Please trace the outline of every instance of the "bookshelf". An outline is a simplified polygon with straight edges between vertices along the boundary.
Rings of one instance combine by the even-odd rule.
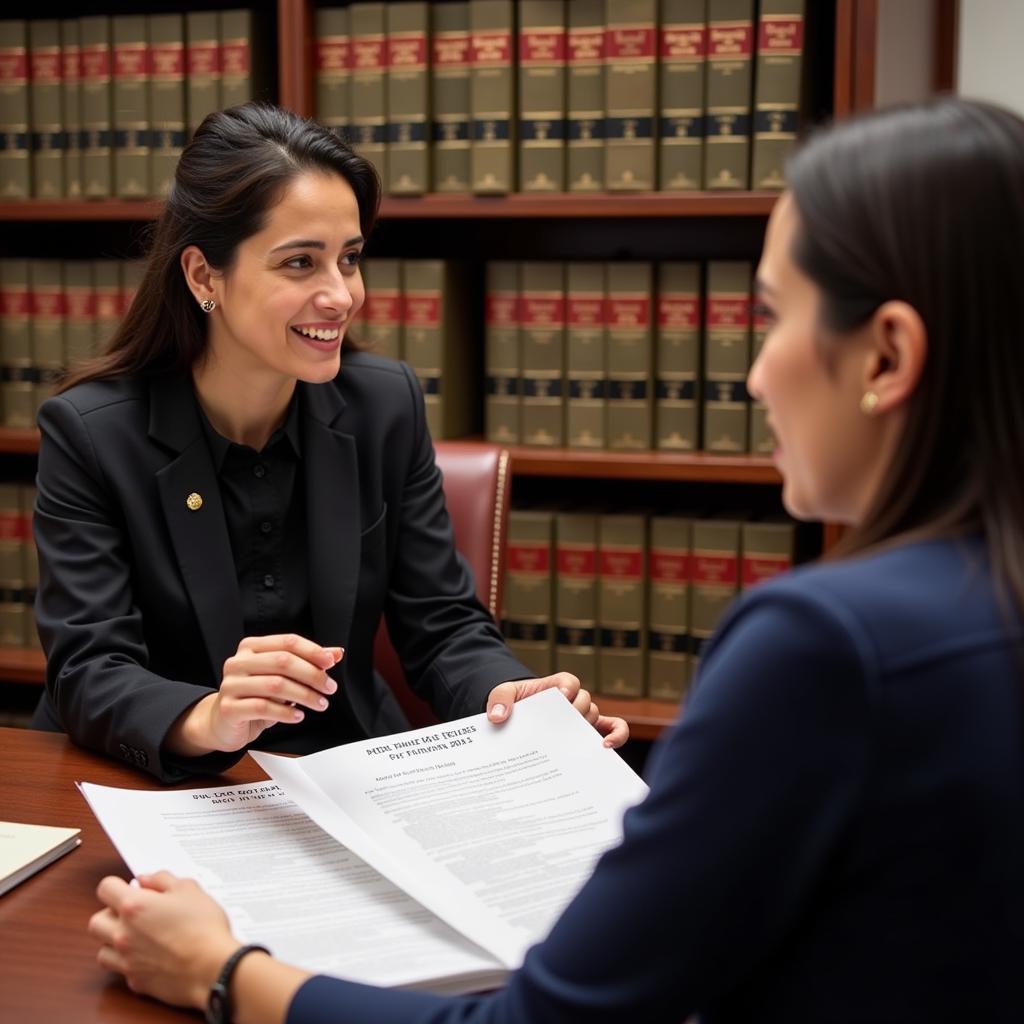
[[[696,258],[718,247],[717,255],[755,257],[776,192],[695,192],[691,193],[516,195],[493,197],[436,194],[413,198],[385,198],[381,206],[383,251],[400,255],[422,255],[444,234],[449,251],[430,254],[450,256],[455,246],[484,261],[495,252],[503,258],[619,258],[618,253],[650,259],[669,259],[681,245],[683,258]],[[782,479],[769,459],[747,456],[541,449],[516,446],[511,450],[513,480],[578,480],[778,487]],[[834,0],[826,5],[831,36],[812,58],[818,98],[812,102],[812,114],[830,113],[838,117],[872,106],[879,0]],[[161,204],[155,200],[28,200],[0,200],[0,222],[8,226],[0,255],[17,255],[19,246],[40,230],[48,238],[68,234],[84,252],[149,222],[159,214]],[[314,113],[313,17],[317,4],[310,0],[276,0],[276,4],[250,3],[276,22],[277,96],[279,103],[305,115]],[[676,709],[671,703],[646,699],[629,700],[598,697],[603,712],[627,717],[637,738],[652,739],[672,720]],[[38,431],[0,428],[0,462],[7,474],[24,474],[38,448]],[[43,657],[37,652],[0,647],[0,681],[38,686],[43,680]],[[39,17],[68,17],[87,12],[83,4],[44,0],[33,13]],[[821,535],[826,549],[838,540],[839,528],[827,523]],[[166,9],[207,9],[205,0],[183,1]],[[113,14],[128,9],[116,0],[101,9]],[[548,228],[536,252],[538,226]]]

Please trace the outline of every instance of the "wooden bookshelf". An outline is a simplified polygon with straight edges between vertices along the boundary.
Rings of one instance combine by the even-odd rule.
[[[30,685],[43,686],[45,673],[45,658],[42,652],[35,649],[8,647],[0,647],[0,678],[6,682]]]
[[[5,427],[0,427],[0,454],[34,454],[38,452],[40,435],[38,429],[20,429]]]

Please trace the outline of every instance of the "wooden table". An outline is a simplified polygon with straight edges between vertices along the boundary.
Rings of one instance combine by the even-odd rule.
[[[114,1022],[196,1022],[196,1013],[175,1010],[151,1000],[138,997],[95,963],[97,944],[86,932],[87,920],[99,906],[94,894],[98,881],[108,873],[128,877],[128,871],[73,783],[81,781],[138,789],[165,788],[138,769],[83,751],[59,734],[0,727],[0,820],[81,828],[81,845],[0,898],[0,1023],[27,1024]],[[248,756],[224,776],[202,778],[182,788],[197,788],[262,780],[267,777]]]

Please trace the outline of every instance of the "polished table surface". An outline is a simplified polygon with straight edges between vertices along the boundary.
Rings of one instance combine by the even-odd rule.
[[[130,875],[74,784],[77,780],[136,789],[166,788],[138,769],[84,751],[59,734],[0,727],[0,820],[80,828],[82,845],[0,897],[0,1022],[91,1024],[95,1022],[148,1022],[197,1021],[196,1013],[179,1011],[136,996],[96,964],[97,943],[86,933],[87,920],[99,906],[94,894],[98,881],[107,874]],[[251,758],[245,757],[235,768],[221,776],[200,778],[182,788],[196,788],[256,781],[267,777]]]

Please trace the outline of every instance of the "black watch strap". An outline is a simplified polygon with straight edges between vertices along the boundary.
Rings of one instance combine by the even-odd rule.
[[[243,957],[252,952],[259,951],[270,955],[270,951],[264,946],[256,944],[241,945],[226,961],[216,981],[212,984],[209,992],[205,1016],[207,1024],[231,1024],[231,1006],[229,994],[229,986],[232,975]]]

